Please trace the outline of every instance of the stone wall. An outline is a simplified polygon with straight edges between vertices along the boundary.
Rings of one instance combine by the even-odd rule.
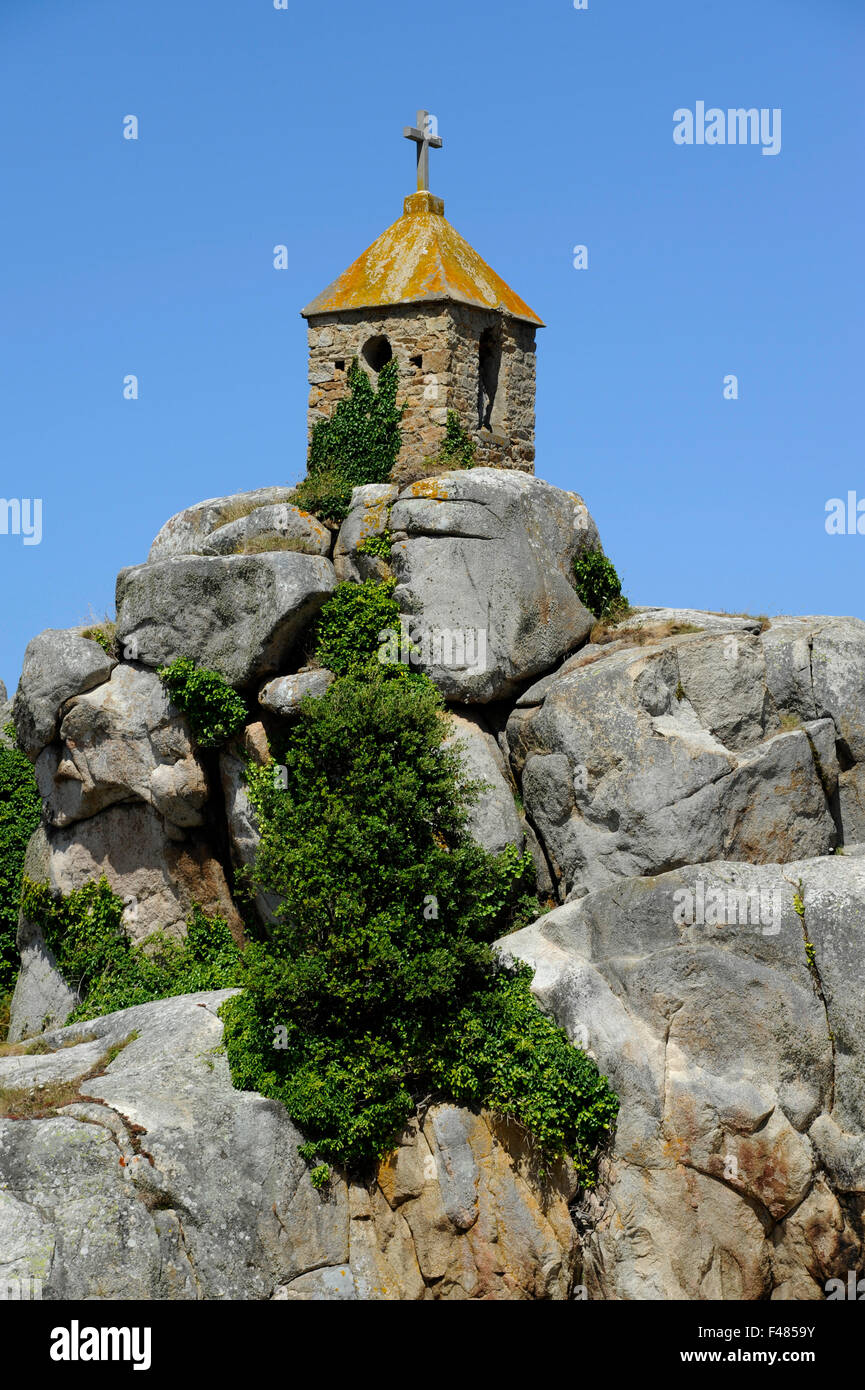
[[[478,310],[465,305],[437,302],[312,316],[308,326],[310,391],[308,414],[309,435],[318,421],[331,417],[337,402],[348,394],[347,373],[354,355],[374,377],[375,372],[363,352],[370,340],[384,335],[400,367],[399,401],[407,406],[402,424],[403,445],[398,463],[434,458],[444,438],[448,409],[456,410],[463,425],[476,441],[476,463],[534,472],[535,328],[492,311]],[[479,430],[479,342],[485,328],[500,333],[501,362],[491,429]]]

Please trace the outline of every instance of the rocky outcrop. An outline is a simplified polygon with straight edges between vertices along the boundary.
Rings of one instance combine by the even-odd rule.
[[[581,548],[597,540],[597,532],[579,498],[528,475],[483,468],[418,481],[402,491],[391,511],[391,566],[398,580],[395,596],[410,621],[421,656],[421,666],[448,699],[481,703],[505,698],[534,677],[550,669],[587,637],[594,621],[575,593],[572,563]]]
[[[505,1128],[452,1106],[436,1106],[408,1131],[369,1185],[348,1184],[337,1176],[318,1194],[298,1153],[301,1138],[280,1104],[233,1089],[220,1045],[223,1028],[216,1012],[229,990],[150,1003],[45,1035],[41,1046],[57,1050],[0,1058],[0,1240],[6,1278],[41,1278],[44,1298],[370,1300],[564,1299],[573,1285],[578,1245],[567,1207],[575,1188],[567,1169],[551,1174],[542,1197],[529,1155]]]
[[[845,729],[857,750],[856,711],[865,708],[865,689],[853,690],[855,663],[831,682],[825,676],[820,690],[791,683],[784,675],[795,661],[798,630],[771,629],[761,636],[740,632],[686,633],[635,645],[624,635],[607,647],[587,648],[524,696],[509,718],[507,733],[512,759],[520,774],[526,810],[539,830],[559,878],[561,895],[589,893],[620,876],[656,873],[679,865],[723,858],[770,862],[828,853],[845,835],[843,806],[839,806],[839,757],[848,758]],[[854,620],[839,620],[847,641],[856,648],[865,627]],[[839,652],[846,649],[839,632],[833,639]]]
[[[48,629],[32,639],[26,648],[22,671],[13,707],[18,744],[32,761],[55,738],[59,711],[66,700],[96,687],[108,679],[116,662],[97,642],[82,637],[76,630]]]
[[[186,719],[171,705],[156,674],[131,665],[115,666],[110,678],[90,693],[75,697],[65,705],[57,741],[41,753],[36,763],[36,775],[48,822],[61,827],[96,814],[114,803],[139,800],[154,807],[169,825],[183,829],[203,825],[208,786],[205,770],[195,753]]]
[[[349,513],[339,530],[334,549],[334,564],[338,579],[360,582],[370,578],[379,579],[386,577],[387,568],[382,557],[365,553],[360,548],[365,541],[384,536],[388,527],[390,510],[400,491],[396,484],[374,484],[353,489]]]
[[[855,618],[757,618],[681,608],[636,608],[617,626],[596,624],[574,592],[573,558],[599,538],[581,499],[524,474],[479,468],[356,490],[329,560],[332,533],[271,488],[208,501],[174,516],[155,539],[148,561],[119,575],[117,660],[78,631],[41,633],[29,646],[13,711],[19,740],[35,764],[46,816],[27,853],[26,874],[65,894],[104,874],[125,905],[124,927],[136,943],[161,930],[180,937],[194,903],[242,928],[230,885],[254,864],[260,835],[246,781],[247,762],[265,764],[306,698],[324,696],[334,676],[309,665],[310,625],[338,581],[392,576],[413,659],[449,700],[450,736],[479,787],[468,830],[489,851],[530,848],[551,913],[499,944],[503,954],[532,964],[536,998],[595,1059],[621,1097],[618,1129],[593,1194],[578,1193],[564,1168],[542,1182],[518,1136],[492,1117],[438,1104],[422,1111],[366,1186],[339,1178],[318,1194],[298,1153],[300,1138],[280,1105],[232,1090],[220,1044],[219,994],[166,1001],[46,1035],[47,1053],[0,1057],[0,1245],[8,1274],[46,1277],[50,1297],[353,1299],[566,1299],[583,1283],[592,1299],[812,1299],[865,1258],[865,1072],[860,913],[865,883],[865,625]],[[182,655],[217,670],[242,693],[253,721],[219,753],[195,748],[186,719],[167,699],[153,668]],[[12,1008],[12,1040],[62,1024],[76,1001],[34,922],[20,920],[21,967]],[[279,901],[258,894],[257,917],[271,927]],[[365,540],[387,537],[390,555],[370,553]]]
[[[148,557],[151,562],[179,555],[200,554],[213,534],[236,521],[249,517],[262,508],[287,503],[292,491],[285,486],[275,485],[200,502],[174,515],[163,525],[152,544]]]
[[[179,657],[188,657],[219,672],[230,683],[240,687],[283,669],[298,638],[313,620],[336,584],[333,567],[324,556],[279,551],[260,554],[216,557],[175,556],[120,571],[117,582],[118,639],[133,659],[153,668],[169,663]]]
[[[865,1021],[859,985],[865,966],[865,941],[859,924],[865,887],[865,857],[836,856],[780,866],[720,863],[691,866],[654,878],[630,878],[564,906],[500,943],[501,952],[535,967],[533,988],[539,1001],[596,1060],[621,1098],[615,1146],[602,1166],[602,1185],[582,1208],[584,1279],[590,1299],[819,1299],[827,1281],[861,1265],[865,1224]]]

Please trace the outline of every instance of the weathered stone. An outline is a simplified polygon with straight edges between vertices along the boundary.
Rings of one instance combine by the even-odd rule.
[[[247,515],[211,531],[201,546],[200,553],[207,555],[226,555],[243,552],[251,543],[259,542],[265,550],[270,548],[268,542],[274,542],[272,549],[278,550],[280,541],[290,541],[309,554],[329,555],[332,543],[331,533],[317,518],[288,503],[274,503],[257,509]]]
[[[284,717],[292,717],[297,713],[304,698],[308,697],[319,698],[324,695],[335,679],[333,673],[324,667],[299,672],[293,675],[278,677],[266,683],[259,692],[258,699],[260,705],[269,712]]]
[[[507,779],[504,761],[495,739],[479,716],[473,713],[456,714],[452,709],[449,716],[453,732],[445,742],[448,747],[459,746],[467,776],[470,780],[482,783],[483,787],[469,813],[468,829],[473,838],[485,849],[494,854],[501,853],[508,844],[522,850],[524,838],[511,786]]]
[[[208,788],[205,772],[195,753],[186,718],[171,705],[156,674],[127,664],[115,667],[110,679],[94,690],[67,703],[59,731],[59,743],[46,748],[36,761],[36,776],[48,821],[58,827],[93,815],[118,802],[140,800],[152,805],[171,825],[186,828],[203,824]]]
[[[285,552],[273,552],[253,556],[199,557],[178,556],[123,570],[117,581],[118,637],[143,665],[156,667],[183,656],[218,671],[230,684],[241,686],[284,668],[293,644],[316,615],[336,584],[333,567],[325,557]]]
[[[179,839],[167,837],[160,815],[142,802],[115,805],[87,819],[61,829],[48,830],[44,873],[40,878],[55,891],[67,894],[104,875],[115,894],[127,904],[122,922],[131,939],[138,943],[159,929],[178,937],[185,935],[186,918],[197,903],[209,915],[221,915],[238,934],[241,928],[220,864],[203,834],[194,831]]]
[[[26,648],[21,677],[14,701],[13,712],[19,745],[32,761],[55,737],[60,709],[64,702],[107,681],[116,663],[99,644],[72,630],[47,629],[31,640]]]
[[[171,517],[162,527],[151,546],[148,558],[151,562],[177,555],[198,554],[213,532],[234,521],[250,515],[260,508],[288,501],[291,495],[291,488],[276,485],[199,502]]]
[[[393,507],[391,565],[399,581],[395,594],[403,612],[411,616],[410,632],[420,653],[420,665],[449,699],[479,702],[502,698],[553,665],[587,635],[594,621],[574,592],[572,563],[579,550],[596,535],[593,527],[575,525],[576,497],[520,473],[481,468],[426,480],[405,489]]]
[[[84,1095],[43,1120],[0,1119],[0,1240],[6,1278],[42,1278],[45,1298],[364,1300],[568,1298],[572,1286],[578,1248],[566,1205],[574,1193],[567,1172],[557,1170],[542,1183],[518,1141],[484,1117],[449,1106],[433,1107],[422,1130],[414,1123],[402,1138],[398,1151],[415,1176],[393,1201],[392,1160],[381,1166],[381,1184],[349,1185],[335,1172],[325,1192],[316,1192],[298,1152],[302,1139],[280,1104],[231,1087],[217,1011],[231,990],[160,1000],[45,1035],[39,1055],[0,1058],[0,1088],[26,1088],[82,1077],[119,1046],[104,1072],[81,1084]]]
[[[339,531],[334,550],[334,565],[339,581],[354,580],[359,583],[369,578],[381,579],[385,575],[386,567],[381,557],[365,554],[358,549],[363,542],[372,538],[383,536],[388,527],[389,511],[400,490],[394,483],[360,487],[353,489],[350,510]]]
[[[822,728],[815,743],[805,727],[777,734],[781,722],[768,690],[759,640],[751,635],[694,634],[572,659],[541,693],[542,704],[514,710],[507,727],[512,761],[522,776],[523,801],[558,876],[561,896],[591,892],[619,875],[648,874],[717,857],[768,862],[826,853],[839,841],[832,809],[834,763]]]
[[[723,863],[693,865],[651,879],[631,878],[562,907],[498,944],[500,952],[536,968],[532,987],[540,1003],[595,1060],[619,1096],[621,1108],[613,1147],[603,1162],[599,1192],[584,1204],[583,1280],[592,1299],[751,1299],[820,1296],[824,1281],[862,1263],[862,1230],[846,1223],[837,1198],[860,1201],[865,1188],[865,1020],[858,982],[865,966],[865,939],[857,926],[865,887],[865,861],[858,856],[811,859],[784,866]]]

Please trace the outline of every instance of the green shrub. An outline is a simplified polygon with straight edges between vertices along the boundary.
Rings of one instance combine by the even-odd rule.
[[[613,565],[600,548],[583,550],[575,559],[573,564],[577,594],[584,605],[596,618],[603,619],[610,618],[619,608],[627,606],[627,600],[623,597],[621,581]]]
[[[242,727],[246,719],[246,708],[243,700],[216,671],[200,668],[191,659],[179,658],[169,665],[159,668],[157,673],[172,703],[187,716],[193,737],[200,748],[215,747],[225,742]]]
[[[370,579],[362,583],[346,582],[339,584],[324,605],[317,621],[315,655],[320,664],[340,676],[358,673],[373,664],[379,665],[377,654],[382,644],[380,634],[385,631],[400,632],[400,611],[393,594],[396,584],[396,579],[380,581]]]
[[[27,758],[18,749],[0,742],[0,998],[12,988],[19,963],[16,941],[23,865],[27,843],[40,823],[41,803],[32,766]],[[10,725],[3,732],[14,739],[14,726]]]
[[[569,1151],[588,1183],[592,1153],[613,1122],[616,1102],[597,1070],[531,1002],[526,971],[510,972],[494,956],[492,942],[512,928],[533,872],[531,857],[510,848],[494,858],[468,836],[465,818],[478,787],[466,780],[459,752],[442,746],[448,730],[441,698],[427,679],[393,680],[380,668],[338,678],[322,698],[305,702],[286,740],[284,777],[277,783],[271,767],[248,769],[248,786],[262,832],[254,881],[282,902],[269,942],[249,944],[246,953],[247,991],[223,1009],[226,1046],[235,1084],[281,1100],[305,1135],[304,1155],[320,1167],[336,1163],[362,1173],[387,1151],[425,1094],[494,1108],[526,1123],[550,1157]]]
[[[446,468],[470,468],[474,466],[475,454],[475,445],[461,424],[458,413],[448,408],[445,437],[440,447],[436,461]]]
[[[110,656],[116,656],[116,624],[105,624],[88,628],[81,632],[82,637],[96,642]]]
[[[181,942],[158,931],[137,947],[131,944],[122,925],[124,905],[104,877],[66,895],[54,894],[48,885],[24,881],[22,904],[27,918],[38,923],[65,979],[77,992],[80,1001],[67,1021],[87,1019],[153,1000],[186,993],[231,987],[240,983],[241,953],[224,919],[207,917],[200,908],[194,908],[187,921],[187,935]]]
[[[337,468],[326,468],[314,474],[308,474],[295,488],[291,497],[292,504],[322,519],[334,523],[341,523],[348,514],[351,500],[352,486]]]
[[[390,531],[386,531],[382,534],[366,536],[357,546],[357,553],[376,556],[386,561],[390,560],[391,547],[393,542]]]
[[[396,405],[399,372],[396,360],[392,359],[380,370],[375,387],[355,357],[350,365],[347,376],[349,394],[337,404],[332,417],[316,424],[312,432],[306,477],[295,491],[295,504],[330,521],[341,521],[347,513],[352,489],[361,485],[385,482],[398,456],[402,440],[400,424],[406,407]]]

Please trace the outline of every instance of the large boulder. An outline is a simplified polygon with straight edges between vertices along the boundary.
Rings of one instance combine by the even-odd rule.
[[[254,867],[260,841],[260,827],[248,790],[246,772],[250,762],[260,766],[265,764],[271,759],[267,736],[262,724],[258,723],[246,727],[242,735],[219,753],[220,778],[232,861],[236,869],[244,872]],[[273,924],[280,900],[274,895],[256,890],[254,897],[254,904],[260,920],[267,926]]]
[[[865,1205],[865,1017],[859,983],[865,970],[865,938],[859,925],[865,886],[865,859],[836,856],[782,866],[718,863],[690,866],[653,878],[628,879],[558,909],[498,945],[504,955],[533,966],[535,996],[608,1076],[622,1103],[614,1145],[602,1164],[602,1183],[583,1207],[585,1281],[591,1299],[820,1299],[826,1282],[860,1266],[863,1254],[861,1214]]]
[[[449,713],[451,733],[444,743],[446,747],[459,749],[467,777],[478,785],[477,797],[469,812],[468,829],[473,839],[490,853],[499,854],[510,844],[521,850],[524,843],[524,835],[504,760],[495,738],[480,716],[473,712],[456,713],[453,709]]]
[[[117,662],[96,642],[83,637],[75,630],[47,629],[32,639],[25,650],[22,672],[12,709],[19,745],[32,761],[56,736],[59,710],[66,700],[93,689],[108,679]]]
[[[404,489],[390,512],[391,566],[398,579],[395,595],[409,622],[422,667],[448,699],[482,703],[507,697],[532,678],[552,668],[587,636],[595,621],[576,596],[572,564],[582,547],[597,544],[597,532],[577,494],[564,492],[530,475],[479,467],[422,480]]]
[[[225,990],[146,1004],[44,1035],[38,1055],[0,1057],[0,1236],[5,1278],[41,1279],[43,1298],[355,1300],[567,1299],[572,1288],[578,1246],[567,1207],[575,1188],[566,1168],[548,1173],[543,1184],[520,1139],[489,1119],[449,1106],[435,1106],[403,1135],[397,1148],[367,1185],[348,1183],[335,1174],[326,1192],[317,1193],[298,1151],[302,1140],[280,1104],[231,1087],[217,1010],[231,992]],[[57,1082],[65,1083],[66,1094],[49,1103]],[[41,1117],[21,1119],[30,1107]]]
[[[353,489],[350,509],[339,531],[334,548],[334,564],[338,579],[342,581],[353,580],[360,582],[370,578],[379,579],[385,577],[387,567],[382,557],[366,553],[360,548],[365,541],[383,537],[388,529],[390,510],[400,491],[396,484],[372,484]]]
[[[516,707],[506,728],[513,764],[521,776],[523,800],[558,875],[561,897],[593,891],[620,876],[656,873],[683,864],[718,858],[771,862],[827,853],[838,843],[836,729],[823,707],[811,706],[804,721],[774,698],[762,638],[746,632],[707,632],[666,637],[644,645],[627,645],[624,638],[608,648],[584,649],[533,696],[540,702]]]
[[[122,570],[117,581],[118,638],[133,658],[152,668],[185,656],[218,671],[231,685],[242,686],[283,669],[292,647],[337,585],[333,567],[324,556],[284,552],[218,557],[177,556]]]
[[[172,516],[162,527],[153,542],[148,557],[150,562],[177,555],[199,554],[214,532],[229,524],[252,515],[261,508],[288,502],[292,494],[288,487],[275,485],[202,501],[191,506]]]
[[[37,877],[54,891],[67,894],[105,875],[113,891],[127,906],[123,924],[130,938],[138,943],[159,929],[179,938],[185,934],[186,917],[197,903],[210,915],[223,915],[235,931],[239,929],[239,920],[227,886],[222,866],[204,832],[192,830],[182,837],[168,836],[162,819],[152,807],[140,802],[114,805],[96,815],[63,828],[39,827],[34,838],[45,837],[38,858],[45,870]]]
[[[257,509],[210,532],[201,546],[201,553],[212,555],[242,553],[253,547],[263,551],[293,548],[312,554],[329,555],[333,541],[330,531],[313,516],[288,503],[274,503]]]
[[[44,750],[36,761],[36,777],[48,822],[59,827],[93,815],[120,801],[141,800],[153,806],[171,826],[186,828],[203,824],[208,791],[206,774],[194,750],[186,718],[171,705],[156,674],[127,664],[114,668],[110,679],[89,693],[72,699],[65,707],[59,730],[59,741]]]
[[[327,669],[319,667],[312,669],[304,669],[292,675],[277,677],[265,683],[259,692],[258,697],[259,704],[269,713],[285,718],[295,717],[305,697],[322,698],[335,679],[334,673]]]

